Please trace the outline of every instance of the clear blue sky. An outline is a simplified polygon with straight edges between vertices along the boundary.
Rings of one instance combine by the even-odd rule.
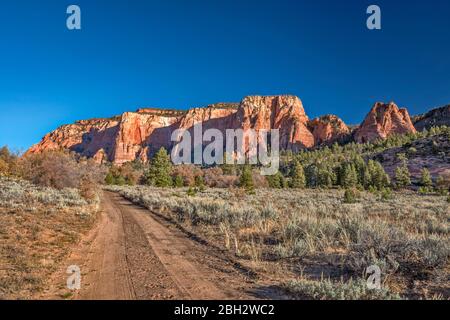
[[[407,106],[412,114],[420,113],[430,108],[450,103],[450,1],[378,0],[370,1],[284,0],[192,0],[188,1],[158,0],[75,0],[71,2],[59,0],[4,0],[0,6],[0,145],[6,144],[15,149],[26,148],[39,141],[43,135],[61,125],[80,119],[109,116],[147,106],[167,108],[184,108],[224,101],[239,101],[246,95],[296,94],[301,98],[310,117],[331,113],[338,115],[350,124],[359,123],[375,101],[394,101],[403,106]],[[369,31],[366,27],[366,7],[377,3],[382,9],[382,31]],[[77,3],[82,9],[82,31],[66,30],[66,7]]]

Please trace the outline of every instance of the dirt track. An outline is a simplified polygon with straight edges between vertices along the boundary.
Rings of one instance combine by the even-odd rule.
[[[259,285],[252,274],[228,258],[219,250],[195,240],[158,215],[135,205],[116,194],[105,192],[102,204],[102,212],[98,225],[80,244],[72,253],[66,264],[80,266],[82,276],[81,289],[72,297],[76,299],[118,299],[122,300],[131,299],[253,299],[278,298],[276,293],[267,286]],[[54,278],[60,290],[67,290],[64,285],[68,275],[61,273]]]

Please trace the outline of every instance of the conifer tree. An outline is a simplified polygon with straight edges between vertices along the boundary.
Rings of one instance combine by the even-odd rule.
[[[243,168],[239,181],[239,185],[240,187],[250,191],[254,189],[254,185],[251,167],[247,165]]]
[[[172,170],[172,164],[169,156],[165,148],[161,148],[155,155],[152,159],[148,170],[146,174],[146,183],[149,185],[153,185],[157,187],[161,187],[163,188],[167,187],[171,187],[173,182],[170,175]]]
[[[296,189],[301,189],[305,187],[306,183],[305,173],[303,167],[300,162],[296,161],[295,161],[291,174],[291,176],[290,187]]]
[[[411,185],[410,174],[406,161],[400,166],[395,169],[395,175],[397,187],[402,188],[406,187],[410,185]]]
[[[430,172],[427,168],[423,168],[421,171],[421,185],[428,188],[432,186],[433,184]]]

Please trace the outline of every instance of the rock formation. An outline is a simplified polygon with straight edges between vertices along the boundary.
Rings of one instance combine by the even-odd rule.
[[[308,127],[314,136],[314,140],[316,145],[331,144],[335,142],[342,141],[349,137],[351,131],[343,121],[338,117],[334,115],[327,115],[320,117],[313,120],[308,123]]]
[[[371,142],[379,138],[384,139],[393,134],[403,134],[417,132],[413,125],[410,117],[406,109],[399,109],[396,104],[392,102],[388,104],[377,102],[366,117],[364,121],[355,133],[355,141],[359,143]]]
[[[169,149],[173,146],[171,135],[176,129],[185,129],[191,131],[196,123],[201,123],[204,130],[215,128],[224,133],[228,129],[250,129],[261,130],[280,129],[280,148],[284,150],[299,150],[346,139],[351,136],[350,130],[341,119],[332,115],[325,116],[309,121],[299,97],[287,96],[251,96],[244,98],[240,104],[232,103],[222,103],[200,108],[194,108],[186,111],[143,108],[133,112],[126,112],[119,116],[107,119],[96,119],[80,121],[70,125],[65,125],[46,135],[41,142],[29,149],[28,153],[36,153],[63,148],[71,150],[102,163],[107,161],[119,164],[139,159],[145,162],[158,150],[162,147]],[[386,104],[377,103],[356,133],[356,140],[360,142],[371,141],[377,138],[383,138],[392,133],[414,132],[407,110],[397,108],[394,104]]]
[[[448,105],[443,107],[434,109],[430,111],[425,114],[413,117],[413,122],[416,130],[421,131],[425,129],[429,129],[434,126],[450,126],[450,105]]]

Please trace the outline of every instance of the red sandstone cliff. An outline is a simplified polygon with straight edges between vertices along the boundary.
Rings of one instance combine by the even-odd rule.
[[[295,151],[324,143],[331,143],[349,135],[350,131],[343,121],[335,116],[327,116],[309,121],[300,99],[294,96],[251,96],[243,99],[240,104],[217,104],[202,108],[194,108],[186,111],[145,108],[134,112],[128,112],[110,119],[98,119],[79,121],[74,124],[63,126],[45,136],[41,142],[31,148],[27,153],[34,153],[62,148],[69,149],[87,157],[92,157],[98,162],[108,161],[119,164],[138,159],[145,161],[161,147],[172,148],[171,136],[175,129],[186,129],[191,131],[195,123],[201,122],[204,130],[215,128],[224,133],[226,129],[251,129],[261,130],[280,129],[280,149]],[[357,142],[370,141],[379,137],[383,138],[392,133],[402,133],[414,130],[406,110],[397,108],[394,104],[376,104],[356,134]]]
[[[308,123],[308,127],[314,136],[314,140],[316,145],[327,144],[331,144],[338,141],[342,141],[350,135],[350,130],[347,126],[341,119],[334,115],[326,115],[321,117],[320,117],[313,120]]]
[[[361,125],[356,131],[355,136],[355,141],[359,143],[370,142],[379,138],[384,139],[393,134],[402,134],[416,132],[416,130],[406,109],[399,109],[396,104],[392,102],[388,104],[378,102],[374,106]]]

